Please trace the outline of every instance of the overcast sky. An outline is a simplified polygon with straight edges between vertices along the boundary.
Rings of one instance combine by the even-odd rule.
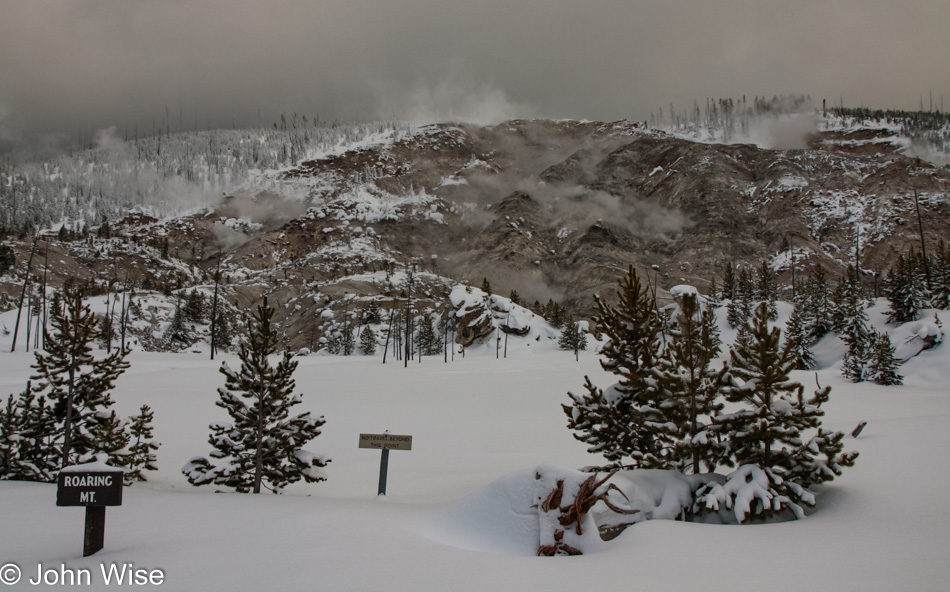
[[[848,105],[916,109],[920,99],[950,108],[950,0],[515,0],[148,0],[0,0],[0,150],[55,132],[74,135],[80,130],[136,125],[145,132],[169,110],[171,127],[201,127],[274,121],[281,111],[345,119],[397,118],[490,120],[518,116],[600,119],[645,119],[661,105],[689,106],[694,99],[799,93]]]

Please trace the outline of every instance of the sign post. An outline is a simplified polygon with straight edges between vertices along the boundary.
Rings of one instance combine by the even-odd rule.
[[[102,462],[94,462],[89,464],[68,466],[61,471],[58,478],[57,499],[57,506],[82,506],[86,507],[83,557],[89,556],[102,549],[104,545],[105,511],[107,506],[120,506],[122,502],[123,482],[123,471],[109,466]]]
[[[381,450],[381,457],[378,490],[378,495],[386,495],[386,485],[388,474],[389,450],[411,450],[412,440],[412,435],[397,435],[389,434],[388,431],[381,434],[360,434],[359,448],[376,449]]]

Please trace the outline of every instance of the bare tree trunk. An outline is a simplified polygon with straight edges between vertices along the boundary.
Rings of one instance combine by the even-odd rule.
[[[216,313],[218,297],[218,292],[220,277],[220,272],[221,254],[219,251],[215,274],[215,287],[214,291],[211,315],[210,359],[214,361],[214,357],[216,349],[216,341],[215,337],[216,331]]]
[[[395,300],[392,307],[389,322],[389,326],[387,330],[386,339],[384,347],[384,351],[382,363],[385,364],[389,346],[390,339],[394,328],[393,324],[395,309]]]
[[[915,207],[918,220],[918,225],[921,243],[922,255],[926,280],[927,289],[931,291],[931,278],[927,256],[925,242],[922,220],[920,212],[919,203],[918,192],[916,187],[913,188],[914,195]]]
[[[14,329],[13,342],[11,348],[11,353],[15,351],[15,348],[18,332],[23,303],[29,281],[32,262],[36,249],[38,237],[37,233],[34,238],[31,254],[29,259],[25,278],[19,301],[16,324]]]

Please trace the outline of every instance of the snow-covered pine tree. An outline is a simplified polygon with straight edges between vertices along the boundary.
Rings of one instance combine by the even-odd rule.
[[[946,245],[942,238],[938,244],[936,251],[931,257],[930,263],[931,275],[931,305],[935,308],[947,310],[950,309],[950,249]]]
[[[207,304],[203,295],[193,288],[188,294],[182,307],[182,313],[185,321],[195,323],[202,323],[207,313]]]
[[[697,292],[683,294],[678,299],[678,308],[674,315],[669,343],[651,370],[653,398],[657,403],[656,407],[643,410],[647,420],[657,427],[657,457],[663,461],[661,466],[695,474],[700,473],[704,466],[707,471],[715,471],[724,452],[715,435],[711,420],[722,408],[722,389],[725,384],[726,366],[718,372],[711,367],[712,360],[718,355],[720,343],[713,313],[709,308],[702,310]]]
[[[52,405],[57,424],[56,430],[62,466],[79,462],[83,456],[93,451],[92,430],[109,411],[113,403],[110,394],[116,379],[130,366],[125,359],[127,351],[116,350],[105,358],[97,359],[92,355],[92,344],[96,337],[95,318],[89,306],[84,304],[80,292],[74,291],[62,296],[58,293],[54,294],[50,309],[50,323],[53,330],[45,333],[45,352],[37,351],[32,368],[37,372],[31,379],[35,381],[34,392],[43,394]]]
[[[748,319],[752,315],[753,301],[755,297],[755,286],[751,274],[747,268],[740,268],[738,272],[733,290],[733,297],[727,306],[727,321],[730,327],[735,328],[741,327]]]
[[[921,309],[925,307],[925,288],[923,278],[911,261],[900,255],[896,264],[888,272],[884,285],[884,292],[890,304],[890,311],[888,315],[888,322],[895,323],[902,323],[917,320]]]
[[[43,396],[36,397],[29,381],[25,390],[15,398],[11,395],[7,403],[8,408],[12,404],[12,409],[6,409],[5,415],[16,421],[13,432],[8,431],[10,427],[5,420],[0,420],[0,441],[7,442],[15,442],[15,447],[8,458],[12,465],[0,473],[0,478],[47,482],[54,482],[59,468],[59,458],[54,443],[56,431],[56,424],[52,409]],[[6,456],[6,452],[0,451],[0,456]]]
[[[776,282],[775,273],[768,264],[768,261],[763,261],[756,275],[756,299],[760,302],[764,302],[769,306],[770,320],[774,321],[778,319],[777,303],[777,294],[778,290]]]
[[[873,341],[873,350],[868,369],[868,378],[879,384],[889,386],[903,384],[903,377],[896,371],[899,369],[900,363],[895,356],[895,349],[886,331],[877,333]]]
[[[307,482],[323,481],[326,477],[321,470],[330,460],[301,448],[320,434],[319,428],[326,422],[322,417],[312,417],[309,412],[291,416],[290,409],[301,402],[301,396],[292,394],[295,384],[292,375],[298,364],[286,350],[275,368],[267,358],[276,352],[279,338],[271,322],[274,311],[265,300],[258,308],[249,327],[247,342],[240,346],[241,369],[235,372],[224,362],[219,370],[225,377],[225,387],[219,388],[219,399],[215,404],[227,411],[234,423],[211,423],[209,442],[214,449],[210,455],[213,460],[196,456],[181,469],[192,485],[214,484],[232,487],[237,491],[259,493],[263,486],[278,493],[287,485],[303,479]]]
[[[793,311],[786,324],[786,341],[791,344],[794,352],[796,363],[795,369],[800,370],[810,370],[816,368],[817,364],[810,349],[811,339],[807,332],[805,322],[803,321],[801,311],[804,309],[796,302]]]
[[[93,449],[94,453],[101,453],[108,456],[108,465],[115,467],[124,467],[127,463],[126,448],[130,440],[126,422],[118,417],[113,409],[107,416],[100,417],[97,425],[92,429]]]
[[[651,468],[656,466],[654,434],[645,424],[645,419],[641,408],[651,402],[648,386],[649,371],[655,361],[660,349],[660,324],[649,288],[642,285],[632,265],[625,276],[618,281],[617,306],[608,305],[595,295],[598,314],[593,320],[596,330],[603,333],[607,340],[601,351],[603,369],[618,376],[620,380],[605,391],[597,387],[585,376],[585,393],[578,395],[568,392],[572,404],[561,406],[568,418],[568,428],[574,430],[574,438],[589,445],[588,452],[602,455],[609,461],[618,462],[625,458],[631,459],[633,465]]]
[[[811,320],[810,337],[814,344],[832,330],[831,314],[833,309],[826,273],[821,265],[817,265],[814,272],[809,278],[804,289],[807,295],[807,306],[805,310],[805,317]]]
[[[364,326],[360,334],[360,351],[365,355],[374,355],[376,348],[376,337],[374,331],[368,326]]]
[[[171,321],[164,333],[164,338],[168,347],[174,349],[179,349],[190,345],[190,337],[185,322],[184,314],[181,306],[177,305]]]
[[[155,454],[161,444],[153,440],[153,429],[151,423],[154,417],[154,413],[147,404],[140,408],[139,414],[131,418],[129,430],[130,440],[130,445],[128,449],[125,479],[126,486],[136,481],[147,481],[144,472],[157,470],[156,462],[157,458]]]
[[[733,270],[734,264],[732,263],[728,263],[723,277],[722,294],[722,299],[729,300],[733,299],[734,295],[735,275]]]
[[[426,356],[437,355],[442,353],[442,340],[437,336],[433,326],[433,319],[431,313],[427,312],[418,318],[417,323],[415,343],[421,353]]]
[[[853,302],[863,300],[863,292],[860,285],[860,279],[856,268],[852,265],[848,265],[846,273],[836,285],[832,298],[832,329],[837,333],[842,334],[852,319],[851,314],[853,310]]]
[[[381,310],[377,301],[373,299],[363,316],[363,323],[368,325],[371,324],[382,324],[382,315]]]
[[[856,294],[852,293],[849,301],[841,306],[846,310],[845,315],[852,318],[841,337],[849,349],[844,356],[842,367],[842,374],[853,382],[861,382],[869,378],[869,367],[874,354],[875,347],[874,343],[876,334],[868,327],[868,317],[864,310],[863,302],[858,300]]]
[[[727,398],[742,408],[717,418],[738,469],[728,477],[725,484],[709,483],[697,492],[694,510],[717,509],[722,505],[733,508],[740,523],[752,516],[766,518],[789,508],[798,519],[804,516],[802,505],[814,506],[816,498],[809,488],[841,474],[842,467],[854,465],[857,453],[843,451],[843,433],[821,430],[822,405],[829,399],[830,387],[817,390],[811,398],[805,399],[802,385],[788,379],[797,362],[789,341],[781,346],[781,329],[768,327],[768,309],[762,303],[746,328],[751,338],[749,344],[731,349],[733,386],[727,389]],[[808,441],[803,439],[805,430],[818,430]]]
[[[586,351],[587,343],[587,337],[586,332],[582,331],[578,322],[574,321],[573,317],[569,316],[558,340],[558,345],[560,349],[574,351],[575,353],[581,350]]]

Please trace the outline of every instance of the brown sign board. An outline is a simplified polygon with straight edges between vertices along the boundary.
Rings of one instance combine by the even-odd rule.
[[[411,450],[412,439],[412,435],[376,434],[364,434],[360,433],[359,448],[364,448],[382,450]]]
[[[57,506],[118,506],[122,505],[123,480],[123,471],[95,471],[85,472],[75,471],[71,472],[63,470],[59,475],[57,493]]]

